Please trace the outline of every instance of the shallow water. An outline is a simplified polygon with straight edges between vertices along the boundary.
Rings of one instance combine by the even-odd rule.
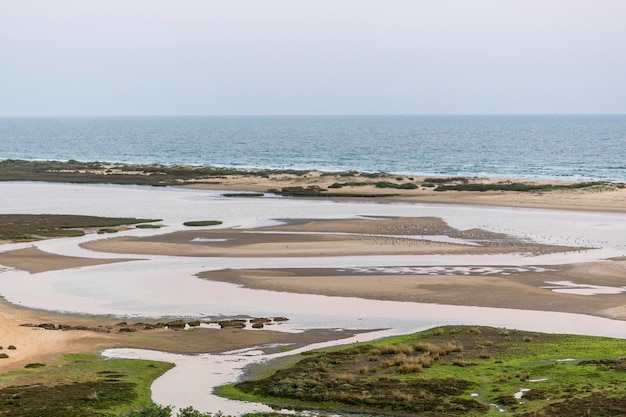
[[[369,300],[244,289],[232,284],[198,279],[195,274],[202,271],[229,268],[323,268],[368,269],[385,268],[389,271],[424,270],[439,274],[449,270],[461,274],[470,266],[480,267],[483,272],[543,268],[556,264],[589,261],[626,254],[626,222],[622,214],[466,206],[349,201],[305,200],[274,197],[258,199],[228,199],[213,191],[127,186],[24,183],[1,183],[0,191],[3,198],[0,210],[5,213],[54,213],[151,218],[162,219],[163,229],[135,229],[117,234],[128,236],[147,236],[186,229],[183,221],[216,219],[224,221],[223,227],[249,227],[273,223],[272,219],[349,218],[360,216],[435,216],[462,230],[478,227],[550,244],[586,246],[598,249],[538,256],[504,255],[460,255],[337,257],[313,258],[204,258],[103,254],[80,248],[79,244],[89,240],[107,238],[100,235],[42,241],[32,244],[45,251],[70,256],[141,259],[126,262],[34,274],[0,267],[0,294],[12,303],[52,310],[137,317],[213,317],[222,315],[287,316],[291,321],[274,328],[292,331],[317,328],[388,329],[392,333],[405,333],[441,324],[477,324],[541,331],[626,337],[626,322],[572,314]],[[192,405],[205,411],[230,410],[208,393],[215,384],[235,380],[244,364],[261,359],[238,354],[230,356],[158,354],[180,365],[155,382],[152,395],[157,402],[182,406]],[[140,355],[148,358],[155,354],[137,351],[115,350],[106,355]],[[1,245],[0,252],[25,247],[31,244]],[[240,410],[240,404],[232,405],[232,410]]]
[[[26,306],[81,313],[138,316],[207,316],[240,314],[301,316],[303,327],[313,326],[348,327],[356,324],[347,312],[392,310],[387,307],[357,308],[363,300],[336,302],[332,298],[242,289],[230,284],[197,279],[194,275],[202,271],[229,268],[385,268],[389,270],[419,268],[439,274],[445,267],[461,273],[464,267],[497,268],[534,268],[556,264],[596,260],[626,253],[626,222],[621,214],[444,205],[411,204],[353,201],[302,200],[285,198],[229,199],[214,191],[128,186],[27,183],[1,183],[0,191],[3,196],[2,211],[8,213],[58,213],[159,218],[165,226],[161,229],[132,229],[118,235],[146,236],[186,229],[181,223],[190,220],[217,219],[224,221],[224,227],[268,224],[273,219],[316,218],[353,218],[357,216],[440,216],[452,226],[462,230],[477,227],[555,244],[583,244],[599,249],[536,256],[506,255],[449,255],[300,258],[206,258],[125,255],[97,253],[77,246],[82,242],[104,238],[100,235],[42,241],[32,244],[45,251],[70,256],[141,259],[127,262],[35,274],[9,270],[0,273],[0,294],[10,301]],[[1,245],[0,250],[9,250],[28,245]],[[403,319],[397,315],[391,321]]]

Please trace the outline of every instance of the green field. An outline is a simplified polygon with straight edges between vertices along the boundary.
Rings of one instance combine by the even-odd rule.
[[[62,362],[54,365],[30,364],[24,370],[11,372],[0,376],[0,415],[8,417],[68,417],[72,416],[97,417],[120,415],[129,409],[141,407],[150,402],[150,386],[153,380],[167,370],[171,368],[171,364],[159,362],[123,359],[114,359],[106,360],[99,355],[78,354],[65,356]]]
[[[431,329],[422,333],[306,354],[297,364],[260,380],[243,382],[221,388],[223,395],[285,407],[306,408],[335,412],[355,412],[377,415],[476,416],[607,416],[624,416],[626,408],[626,359],[626,341],[621,339],[567,335],[546,334],[482,327],[455,326]]]

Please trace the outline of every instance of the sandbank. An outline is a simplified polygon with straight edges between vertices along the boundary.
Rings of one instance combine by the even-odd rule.
[[[129,261],[132,259],[104,259],[88,258],[64,256],[45,252],[35,247],[27,248],[4,252],[0,252],[0,265],[11,267],[32,273],[36,273],[73,268]]]
[[[494,272],[488,268],[473,268],[467,272],[460,273],[448,268],[426,270],[413,273],[378,273],[374,270],[368,273],[346,269],[321,268],[313,269],[262,269],[209,271],[200,274],[200,278],[234,283],[247,288],[275,291],[382,300],[531,310],[587,314],[626,321],[626,289],[623,278],[626,274],[626,260],[607,260],[587,263],[549,266],[544,268],[513,268],[499,267],[503,272]],[[552,282],[570,282],[576,285],[582,285],[591,289],[588,295],[554,291],[562,287]],[[611,294],[593,293],[594,287],[616,290]]]
[[[58,313],[25,308],[11,304],[0,298],[0,345],[9,358],[0,359],[0,374],[15,370],[23,369],[25,365],[32,363],[52,364],[58,362],[65,353],[94,353],[109,348],[121,347],[138,348],[180,353],[214,353],[271,344],[288,344],[295,348],[319,342],[342,339],[354,335],[356,331],[329,329],[313,330],[299,333],[283,332],[269,326],[262,330],[199,328],[192,332],[171,330],[167,328],[141,329],[144,323],[154,323],[154,320],[132,323],[121,322],[118,318]],[[82,326],[90,330],[48,330],[37,326],[45,323],[73,327]],[[17,383],[14,376],[0,377],[0,386]],[[119,330],[133,328],[132,332]],[[16,349],[8,349],[12,344]]]
[[[81,247],[102,252],[147,255],[161,255],[214,257],[298,257],[337,256],[463,254],[484,254],[525,253],[530,254],[563,252],[582,249],[573,247],[537,244],[506,235],[475,229],[460,231],[449,226],[440,219],[430,217],[408,218],[378,218],[338,220],[302,220],[284,225],[253,229],[202,229],[176,232],[149,237],[118,237],[84,243]]]
[[[559,293],[545,287],[547,281],[569,281],[594,285],[621,286],[626,275],[624,259],[575,265],[553,266],[554,271],[540,272],[531,271],[509,276],[433,276],[423,275],[341,274],[336,271],[272,270],[231,270],[202,273],[201,278],[226,281],[253,288],[292,292],[416,302],[513,308],[584,313],[626,321],[626,301],[623,294],[602,294],[589,296]],[[354,221],[308,221],[271,228],[248,230],[192,230],[145,238],[118,237],[99,240],[83,245],[91,249],[115,253],[196,256],[303,256],[417,254],[518,253],[543,253],[573,250],[577,248],[531,244],[484,231],[453,231],[438,219],[403,220],[405,227],[421,227],[421,234],[446,236],[462,239],[483,239],[482,246],[414,239],[403,236],[403,230],[393,230],[398,220],[389,220],[385,230],[379,218]],[[134,347],[183,352],[211,352],[278,342],[303,344],[346,336],[333,330],[292,334],[278,332],[204,329],[197,332],[178,332],[162,329],[131,333],[106,333],[87,330],[56,331],[20,326],[25,323],[41,323],[52,322],[91,327],[115,325],[118,320],[99,317],[66,315],[22,308],[0,300],[1,344],[9,357],[0,360],[0,373],[20,369],[30,362],[53,363],[67,352],[92,352],[111,347]],[[626,189],[617,187],[537,192],[491,191],[482,192],[454,191],[437,192],[428,187],[389,190],[369,185],[334,189],[332,193],[360,193],[375,196],[391,192],[397,196],[383,198],[389,202],[443,203],[601,211],[626,213]],[[227,175],[213,180],[189,181],[175,185],[214,190],[266,192],[271,189],[293,186],[326,188],[337,182],[349,182],[352,178],[343,174],[327,175],[312,170],[304,176],[278,172],[266,177],[261,175]],[[33,273],[129,260],[125,259],[86,259],[47,254],[35,248],[0,253],[0,263]],[[510,180],[478,179],[484,182],[499,182]],[[412,181],[418,183],[425,178],[412,177]],[[17,349],[8,351],[8,345],[14,345]]]

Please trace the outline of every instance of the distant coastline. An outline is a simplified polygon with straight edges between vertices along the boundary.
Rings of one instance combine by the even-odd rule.
[[[586,181],[515,180],[492,178],[456,176],[414,176],[380,172],[374,174],[355,171],[325,172],[313,170],[224,168],[208,166],[120,164],[99,162],[0,160],[0,181],[36,181],[70,183],[190,187],[225,191],[224,197],[260,197],[267,193],[289,197],[314,198],[362,198],[389,199],[417,202],[491,205],[626,212],[626,184],[622,182]]]
[[[366,173],[384,172],[420,176],[454,176],[523,179],[626,182],[626,149],[623,144],[626,133],[626,115],[498,115],[382,116],[199,116],[0,118],[0,159],[107,161],[118,163],[232,167],[240,169],[284,169],[338,172],[353,170]]]

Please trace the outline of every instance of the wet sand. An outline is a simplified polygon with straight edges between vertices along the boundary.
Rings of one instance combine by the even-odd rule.
[[[247,288],[275,291],[383,300],[514,309],[579,313],[621,320],[626,320],[626,289],[624,279],[626,275],[626,261],[596,261],[582,264],[548,266],[547,271],[528,268],[524,271],[511,271],[504,268],[479,268],[488,272],[477,272],[478,268],[468,271],[452,268],[414,273],[399,274],[391,272],[384,274],[374,272],[365,274],[360,271],[330,269],[287,269],[227,270],[211,271],[200,274],[200,278],[234,283]],[[548,283],[565,281],[592,286],[601,287],[595,295],[592,287],[586,291],[579,288],[569,289],[575,293],[559,292],[553,289],[568,289],[567,285],[552,285]],[[601,294],[602,290],[607,288],[616,289],[614,294]],[[504,269],[504,272],[489,272],[490,269]],[[580,295],[575,292],[586,293],[591,295]]]
[[[64,256],[48,253],[40,250],[35,247],[29,247],[12,251],[0,252],[0,264],[6,266],[33,273],[37,273],[55,270],[59,270],[112,263],[129,261],[133,259],[101,259],[74,257]]]
[[[192,230],[145,238],[116,237],[97,241],[84,245],[91,249],[123,254],[155,254],[189,256],[304,256],[406,254],[545,253],[578,249],[574,248],[531,244],[506,236],[477,230],[455,231],[435,219],[387,220],[383,228],[380,218],[354,221],[305,221],[272,228],[248,230]],[[580,295],[559,293],[544,287],[548,281],[571,281],[577,283],[620,287],[626,274],[624,259],[575,265],[555,266],[555,271],[522,273],[508,276],[451,276],[365,274],[330,271],[278,270],[230,270],[202,274],[203,278],[232,282],[252,288],[376,299],[585,313],[626,320],[626,298],[622,295]],[[190,352],[210,352],[276,342],[306,343],[343,337],[332,330],[296,335],[277,332],[203,329],[199,332],[186,333],[163,330],[125,334],[77,330],[53,331],[21,326],[19,324],[52,322],[91,327],[113,325],[115,321],[109,318],[67,315],[26,309],[1,301],[0,306],[0,343],[10,358],[0,359],[0,372],[20,369],[27,363],[56,361],[66,352],[92,352],[108,347],[133,347]],[[400,196],[384,199],[389,202],[400,201],[575,209],[626,212],[626,190],[615,188],[609,191],[572,191],[541,193],[490,192],[483,193],[447,191],[438,194],[430,189],[397,190]],[[102,260],[67,257],[45,253],[34,247],[0,254],[0,264],[35,273],[126,260]],[[220,180],[220,184],[197,184],[193,187],[230,190],[263,191],[277,186],[323,184],[320,179],[273,178],[268,182],[261,178],[243,177]],[[436,242],[408,237],[408,233],[482,241],[480,246],[448,242]],[[381,193],[389,190],[358,187],[359,192]],[[345,192],[356,191],[346,187]],[[13,344],[17,349],[7,350]]]
[[[440,219],[428,217],[412,218],[378,218],[340,220],[301,220],[283,225],[254,229],[202,229],[176,232],[150,237],[117,237],[85,243],[81,247],[101,252],[146,255],[221,257],[293,257],[395,255],[429,255],[438,254],[451,255],[521,253],[540,254],[581,250],[576,247],[537,244],[506,235],[475,229],[460,231],[449,226]]]
[[[14,370],[23,369],[25,365],[32,363],[54,363],[60,361],[63,355],[69,353],[95,353],[108,348],[123,347],[147,349],[181,353],[212,353],[270,344],[288,344],[295,348],[311,344],[350,337],[359,332],[330,329],[313,330],[300,333],[281,332],[268,326],[263,330],[200,328],[193,332],[178,331],[165,328],[141,330],[141,324],[136,321],[123,326],[117,318],[82,315],[66,314],[24,308],[8,303],[0,298],[0,345],[9,358],[0,359],[0,374]],[[47,330],[41,327],[35,327],[41,324],[51,324],[75,327],[97,328],[97,330]],[[0,380],[0,387],[6,384],[16,383],[14,377],[6,380]],[[119,331],[123,328],[134,328],[133,332]],[[152,319],[141,323],[155,323]],[[16,349],[8,349],[12,344]]]

